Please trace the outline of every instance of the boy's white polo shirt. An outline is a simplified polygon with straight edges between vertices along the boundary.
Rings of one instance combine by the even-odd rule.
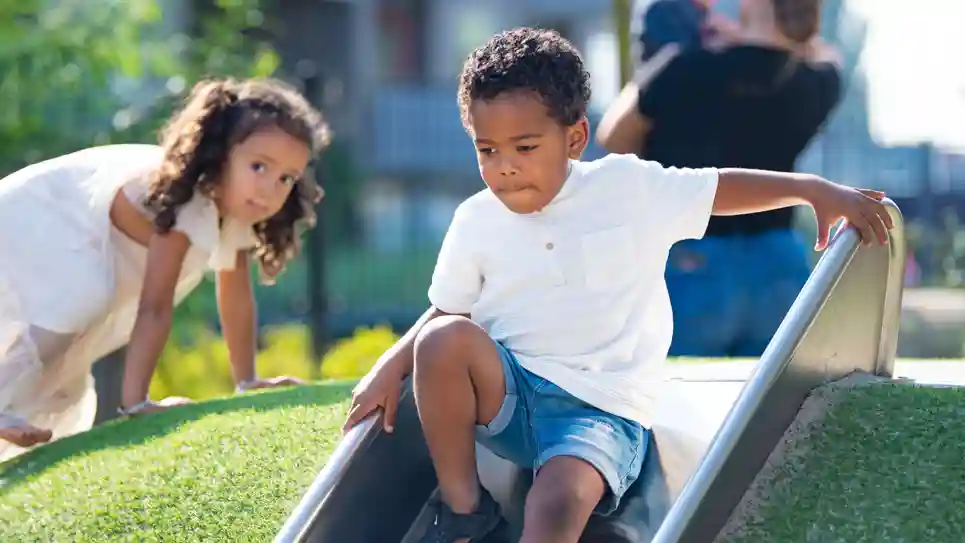
[[[541,212],[524,215],[511,212],[486,188],[458,206],[439,253],[429,292],[430,303],[443,312],[469,315],[495,339],[511,350],[522,366],[597,408],[650,426],[653,405],[664,376],[663,370],[673,331],[671,307],[663,275],[670,246],[682,239],[701,239],[706,229],[717,190],[717,169],[672,169],[629,155],[611,155],[593,162],[572,162],[572,171],[558,196]]]

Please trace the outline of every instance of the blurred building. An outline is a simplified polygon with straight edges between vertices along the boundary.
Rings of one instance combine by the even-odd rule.
[[[467,53],[497,31],[520,25],[538,25],[557,29],[582,49],[593,76],[595,96],[591,116],[594,121],[617,92],[618,72],[610,1],[576,0],[278,0],[275,15],[284,23],[274,38],[290,72],[316,71],[325,82],[319,98],[341,138],[351,139],[356,161],[367,181],[358,206],[365,244],[377,251],[396,251],[440,240],[456,204],[481,186],[471,146],[461,126],[455,99],[456,78]],[[916,198],[924,191],[965,191],[965,174],[958,162],[927,146],[883,147],[874,142],[869,130],[867,82],[859,67],[867,25],[845,0],[826,0],[823,36],[840,49],[846,59],[847,93],[823,136],[816,141],[798,167],[849,183],[882,188],[898,199]],[[718,9],[735,16],[739,0],[719,0]],[[937,163],[944,168],[944,179],[928,182]],[[602,154],[595,144],[587,153],[588,159]]]
[[[609,2],[578,0],[360,0],[349,1],[279,0],[275,15],[284,21],[284,31],[278,34],[276,43],[291,69],[310,61],[325,81],[320,99],[340,138],[351,138],[357,163],[364,167],[366,182],[359,206],[365,241],[374,251],[402,251],[408,246],[439,243],[457,203],[481,187],[472,146],[461,125],[456,102],[456,80],[467,53],[498,31],[521,25],[538,25],[556,29],[576,43],[587,57],[599,96],[616,93],[617,68]],[[607,101],[595,100],[594,114],[599,115]],[[600,156],[600,149],[593,146],[587,156]]]
[[[553,28],[574,42],[584,55],[593,79],[594,95],[590,115],[593,125],[619,90],[619,71],[611,2],[607,0],[280,0],[266,3],[266,18],[251,38],[270,40],[283,58],[282,77],[313,82],[305,91],[324,111],[354,165],[352,173],[337,173],[329,183],[355,182],[351,218],[336,236],[345,235],[351,248],[328,253],[331,323],[337,336],[357,325],[387,321],[403,326],[422,310],[435,253],[458,203],[482,187],[471,143],[461,125],[456,102],[456,80],[467,53],[498,31],[525,24]],[[928,146],[884,147],[874,142],[869,129],[867,81],[860,68],[867,24],[849,7],[849,0],[825,0],[824,37],[843,51],[847,93],[824,134],[815,141],[797,168],[852,184],[885,189],[910,217],[935,215],[937,203],[956,205],[965,190],[965,164],[961,157]],[[306,272],[294,270],[285,287],[266,293],[260,304],[265,311],[284,319],[298,317],[304,292],[297,289]],[[739,0],[719,0],[718,9],[735,16]],[[598,158],[603,152],[594,143],[585,157]],[[196,12],[215,0],[199,0],[190,4]]]

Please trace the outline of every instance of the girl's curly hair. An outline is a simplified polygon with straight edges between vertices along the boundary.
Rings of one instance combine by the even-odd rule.
[[[271,79],[253,79],[238,81],[230,79],[204,80],[197,83],[186,98],[182,109],[174,115],[159,135],[164,157],[161,165],[151,181],[145,203],[146,207],[155,213],[154,226],[161,233],[168,233],[175,225],[179,209],[191,200],[197,190],[208,198],[218,184],[231,149],[259,130],[275,127],[300,140],[311,148],[313,156],[325,149],[330,142],[331,133],[321,114],[298,92],[283,82]],[[262,282],[270,284],[298,254],[300,247],[300,234],[315,224],[315,203],[321,198],[322,190],[307,171],[297,183],[280,211],[269,219],[253,226],[257,242],[253,252],[259,263]]]

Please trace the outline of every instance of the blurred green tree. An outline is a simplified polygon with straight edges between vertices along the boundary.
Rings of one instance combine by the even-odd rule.
[[[243,31],[264,23],[259,0],[216,0],[205,10],[194,9],[192,2],[145,0],[20,0],[0,3],[0,137],[0,176],[39,160],[92,145],[123,141],[152,141],[154,132],[170,112],[171,101],[204,75],[263,76],[274,73],[279,59],[269,44],[251,39]]]

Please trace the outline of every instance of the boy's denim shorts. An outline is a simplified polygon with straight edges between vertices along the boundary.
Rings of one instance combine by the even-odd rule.
[[[530,467],[536,471],[551,458],[557,456],[571,456],[579,458],[592,465],[605,479],[608,489],[595,512],[608,515],[616,509],[622,496],[639,475],[649,440],[649,432],[637,423],[603,411],[576,398],[553,383],[530,372],[521,366],[513,354],[497,341],[505,376],[506,396],[498,413],[488,425],[477,425],[476,438],[479,443],[497,455],[522,467]]]

